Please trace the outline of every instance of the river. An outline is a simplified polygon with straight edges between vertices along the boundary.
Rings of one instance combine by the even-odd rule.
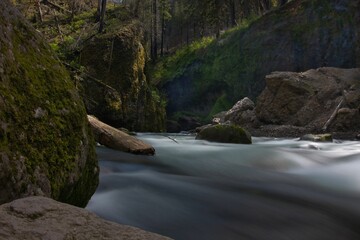
[[[139,138],[153,145],[156,150],[156,156],[152,157],[130,155],[99,146],[97,150],[100,167],[100,185],[86,208],[106,219],[120,223],[134,226],[180,240],[241,239],[288,240],[360,240],[360,142],[352,141],[335,141],[331,143],[318,143],[288,139],[253,138],[253,145],[220,144],[196,140],[190,135],[139,134]]]

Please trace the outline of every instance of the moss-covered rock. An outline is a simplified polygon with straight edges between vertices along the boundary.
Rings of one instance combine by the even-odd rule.
[[[140,24],[136,21],[129,17],[124,19],[122,16],[126,15],[126,9],[120,6],[110,10],[107,14],[107,25],[104,33],[95,33],[91,36],[76,36],[86,39],[81,45],[79,50],[80,54],[78,61],[80,65],[84,66],[88,74],[84,76],[84,81],[81,82],[82,94],[89,114],[94,115],[103,121],[117,127],[124,127],[133,131],[154,131],[156,132],[165,130],[165,102],[162,100],[157,91],[150,83],[145,74],[145,68],[147,57],[143,43],[143,33]]]
[[[0,203],[8,202],[17,198],[32,195],[43,195],[64,202],[79,206],[85,206],[96,189],[98,182],[98,168],[93,139],[89,129],[84,106],[67,72],[55,57],[53,52],[38,33],[29,25],[24,20],[8,0],[2,0],[0,4],[0,147]]]
[[[230,143],[250,144],[252,143],[251,136],[247,131],[239,126],[235,125],[229,125],[221,124],[219,125],[214,125],[207,127],[204,128],[197,134],[196,139],[203,140],[214,141],[212,142]]]
[[[305,141],[322,142],[331,142],[333,141],[332,134],[306,134],[300,138],[301,141]]]

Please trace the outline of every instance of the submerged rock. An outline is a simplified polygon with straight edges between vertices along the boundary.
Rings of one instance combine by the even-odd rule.
[[[0,206],[0,233],[1,239],[22,240],[45,239],[66,239],[87,240],[91,239],[102,240],[110,240],[114,239],[129,240],[164,240],[169,238],[161,236],[157,234],[147,232],[137,228],[118,224],[104,220],[86,210],[58,202],[48,198],[42,197],[27,197],[29,198],[19,199],[14,201]]]
[[[84,207],[98,186],[98,166],[95,153],[95,143],[88,125],[84,106],[65,68],[59,63],[51,49],[41,36],[28,24],[11,4],[9,0],[1,0],[0,5],[0,124],[0,203],[5,203],[21,197],[33,195],[41,195],[53,198],[60,201]]]
[[[235,125],[230,125],[221,124],[217,125],[214,125],[202,128],[198,134],[197,133],[196,139],[203,140],[225,143],[231,143],[250,144],[252,143],[251,136],[247,131],[239,126]]]

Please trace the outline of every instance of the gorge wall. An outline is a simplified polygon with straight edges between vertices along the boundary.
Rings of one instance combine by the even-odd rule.
[[[218,112],[225,109],[243,97],[248,96],[254,100],[265,87],[264,76],[274,71],[293,71],[297,72],[320,67],[329,67],[352,68],[360,65],[360,44],[359,24],[360,3],[356,0],[294,0],[283,6],[262,16],[247,27],[225,34],[205,47],[199,48],[175,60],[169,59],[162,62],[163,68],[171,69],[178,65],[177,71],[173,73],[166,72],[156,76],[161,83],[163,90],[168,96],[168,110],[170,114],[177,112],[184,111],[205,115]]]

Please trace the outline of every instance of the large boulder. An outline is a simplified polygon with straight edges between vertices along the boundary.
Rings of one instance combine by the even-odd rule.
[[[147,58],[145,49],[142,43],[143,37],[142,29],[139,23],[131,19],[124,18],[124,15],[130,15],[121,5],[115,9],[109,10],[107,14],[108,22],[105,33],[100,34],[95,33],[87,40],[82,43],[80,53],[80,64],[86,68],[88,74],[84,76],[84,81],[81,81],[82,93],[88,113],[113,126],[118,127],[124,127],[133,131],[148,131],[157,132],[165,129],[165,104],[151,84],[145,74],[145,66]]]
[[[206,127],[200,130],[201,131],[197,134],[196,139],[202,140],[213,141],[211,142],[229,143],[250,144],[252,143],[251,136],[247,131],[239,126],[235,125],[219,124],[218,125],[214,125]]]
[[[360,122],[359,108],[360,104],[360,95],[356,93],[360,86],[360,69],[321,68],[300,73],[288,72],[275,72],[266,76],[266,87],[257,100],[256,112],[260,121],[267,124],[290,125],[302,127],[306,127],[310,130],[320,131],[325,128],[334,131],[352,131],[360,128],[359,122]],[[333,114],[334,121],[330,121],[328,126],[326,124]],[[339,106],[343,109],[338,110]]]
[[[55,57],[53,52],[40,35],[29,25],[25,21],[11,4],[9,0],[1,0],[0,5],[0,129],[0,203],[8,202],[21,197],[33,195],[41,195],[79,206],[85,206],[98,185],[98,166],[95,153],[95,144],[89,128],[84,106],[66,70]]]
[[[58,239],[71,240],[69,239],[84,240],[94,239],[101,240],[110,240],[114,239],[129,240],[165,240],[170,238],[147,232],[133,227],[118,224],[104,220],[86,210],[58,202],[48,198],[40,197],[28,197],[30,198],[19,199],[7,204],[0,205],[0,233],[1,239],[16,240],[51,239]]]

